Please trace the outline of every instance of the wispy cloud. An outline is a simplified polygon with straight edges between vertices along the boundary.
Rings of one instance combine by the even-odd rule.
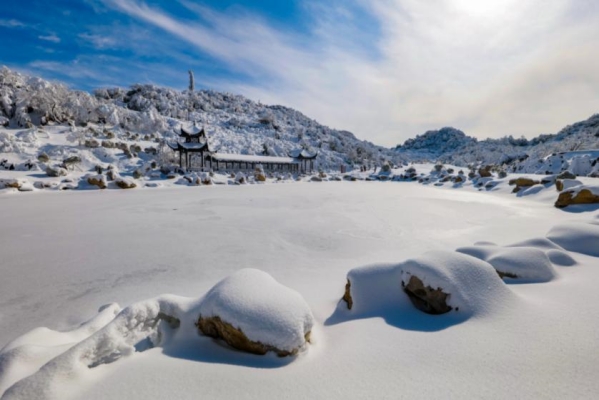
[[[50,34],[48,35],[42,35],[38,36],[39,39],[50,42],[57,43],[61,42],[61,39],[55,34]]]
[[[110,48],[114,47],[117,43],[116,38],[108,36],[104,36],[96,34],[87,33],[83,33],[78,35],[79,38],[89,43],[93,46],[98,49],[103,49]]]
[[[0,19],[0,27],[11,28],[21,28],[25,27],[25,24],[15,19]]]

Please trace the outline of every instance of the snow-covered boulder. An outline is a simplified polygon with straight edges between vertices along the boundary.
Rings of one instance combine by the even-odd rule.
[[[121,189],[131,189],[136,187],[137,186],[135,182],[132,179],[123,177],[117,177],[115,180],[115,185]]]
[[[592,256],[599,257],[599,225],[590,223],[576,222],[569,222],[555,226],[547,233],[547,238],[567,250]]]
[[[579,180],[575,179],[566,179],[562,180],[556,180],[555,183],[557,191],[561,192],[561,191],[570,189],[577,186],[581,185],[583,183]]]
[[[570,205],[585,204],[599,204],[599,186],[578,185],[570,189],[562,191],[559,195],[555,203],[555,207],[560,208],[566,207]]]
[[[205,172],[202,172],[199,177],[202,185],[212,185],[213,183],[212,177],[211,177],[209,173]]]
[[[237,172],[234,178],[236,184],[245,184],[247,183],[247,179],[244,173],[242,172]]]
[[[535,248],[544,251],[552,264],[559,266],[572,266],[578,263],[560,246],[545,237],[535,238],[519,242],[504,247],[522,247]],[[481,245],[478,243],[474,245]]]
[[[498,276],[493,267],[489,263],[467,255],[454,252],[442,251],[432,251],[416,258],[405,261],[399,265],[401,272],[401,285],[414,306],[424,312],[432,314],[442,314],[453,310],[466,313],[483,313],[490,309],[494,304],[505,301],[512,295]]]
[[[346,303],[346,307],[356,313],[362,313],[371,310],[386,308],[400,301],[400,277],[401,271],[398,269],[397,264],[377,264],[354,268],[348,272],[345,290],[342,300]]]
[[[491,264],[501,278],[521,279],[532,282],[546,282],[555,278],[556,274],[552,264],[549,258],[545,252],[537,248],[531,247],[509,247],[487,246],[471,246],[456,249],[458,252],[478,258]]]
[[[210,290],[201,301],[197,326],[201,334],[223,340],[231,346],[239,350],[262,355],[271,351],[280,356],[294,355],[309,342],[314,321],[310,308],[300,294],[282,285],[266,273],[255,269],[243,269],[221,281]]]
[[[68,172],[65,168],[58,166],[53,166],[55,167],[48,166],[45,171],[48,176],[53,177],[58,177],[65,176],[69,173]]]
[[[91,185],[96,186],[101,189],[105,189],[107,186],[107,180],[105,176],[101,174],[97,174],[99,175],[95,175],[89,176],[87,178],[87,183]]]

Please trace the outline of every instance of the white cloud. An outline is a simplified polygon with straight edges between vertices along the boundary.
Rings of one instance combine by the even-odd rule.
[[[41,35],[37,37],[42,40],[51,42],[55,43],[59,43],[61,40],[57,35],[53,34],[48,34],[50,35]]]
[[[83,33],[78,35],[78,37],[89,43],[97,49],[103,49],[110,48],[114,47],[117,43],[117,41],[114,37],[104,36],[96,34],[87,33]]]
[[[25,27],[25,24],[17,20],[13,19],[8,19],[10,20],[4,19],[0,19],[0,27],[11,28],[20,28]]]
[[[182,2],[197,18],[197,22],[181,21],[163,11],[136,0],[106,0],[105,4],[161,29],[217,59],[229,68],[249,77],[254,84],[229,81],[215,82],[223,89],[242,93],[265,102],[289,105],[322,122],[337,128],[350,130],[362,138],[391,146],[426,130],[452,125],[478,137],[499,136],[510,134],[531,136],[541,133],[554,132],[566,124],[582,119],[599,110],[599,80],[595,72],[599,66],[599,56],[595,50],[599,43],[599,6],[588,2],[576,4],[566,0],[431,0],[355,0],[343,2],[305,2],[306,9],[314,15],[310,33],[300,33],[274,26],[256,15],[245,13],[221,13],[192,3]],[[355,25],[365,15],[376,24],[372,28]],[[363,43],[365,35],[374,37],[369,49],[353,43]]]

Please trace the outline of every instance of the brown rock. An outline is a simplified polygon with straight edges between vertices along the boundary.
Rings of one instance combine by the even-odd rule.
[[[478,172],[481,177],[483,178],[488,177],[492,177],[491,168],[493,168],[489,165],[483,167],[481,167]]]
[[[273,346],[250,340],[242,331],[217,316],[205,318],[200,316],[196,325],[201,334],[223,340],[232,347],[239,350],[259,355],[263,355],[270,351],[275,352],[279,357],[283,357],[297,354],[298,348],[291,351],[281,350]],[[305,333],[305,341],[310,342],[310,332]]]
[[[582,189],[577,193],[575,195],[575,191],[567,191],[560,193],[558,198],[554,206],[561,209],[570,205],[581,204],[594,204],[599,203],[599,196],[593,194],[590,190],[586,189]]]
[[[352,299],[350,290],[351,288],[351,283],[348,278],[346,285],[345,286],[345,291],[342,300],[346,302],[347,306],[347,308],[351,310],[353,306],[353,299]]]
[[[124,189],[131,189],[136,187],[136,184],[133,182],[128,181],[123,179],[117,179],[116,182],[116,184],[119,188]]]
[[[558,192],[561,192],[564,188],[563,181],[558,179],[558,180],[555,181],[556,188]]]
[[[434,289],[429,286],[425,287],[422,281],[416,276],[412,275],[407,285],[404,286],[404,291],[408,296],[413,305],[418,309],[426,313],[435,315],[447,313],[452,310],[452,307],[448,306],[446,301],[450,294],[444,293],[441,288]]]
[[[513,179],[509,181],[509,185],[515,185],[519,187],[528,187],[536,185],[540,183],[539,181],[536,181],[529,178],[516,178],[518,179]]]
[[[101,177],[95,176],[91,176],[93,177],[88,177],[87,182],[91,185],[93,185],[98,187],[101,189],[106,189],[106,180]]]

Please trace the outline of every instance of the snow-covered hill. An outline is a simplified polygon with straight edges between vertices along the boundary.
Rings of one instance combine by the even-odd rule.
[[[62,84],[49,82],[39,78],[26,76],[4,67],[0,71],[0,126],[15,129],[57,124],[70,125],[71,138],[91,139],[95,132],[102,135],[108,130],[112,140],[136,141],[131,138],[143,138],[158,142],[162,139],[174,139],[181,123],[191,120],[207,128],[212,146],[216,151],[246,154],[263,154],[275,156],[285,156],[292,150],[303,148],[319,152],[319,165],[325,169],[339,169],[339,165],[352,165],[356,164],[379,165],[387,160],[397,164],[402,157],[392,150],[356,138],[352,133],[328,128],[292,109],[281,106],[270,106],[254,102],[241,96],[204,90],[183,93],[172,89],[148,85],[133,85],[130,89],[114,88],[97,90],[94,94],[70,90]],[[0,130],[0,153],[18,153],[20,137],[28,133],[9,134]]]
[[[599,113],[584,121],[567,126],[558,133],[549,135],[545,134],[529,140],[525,138],[516,139],[511,136],[498,139],[477,140],[454,128],[443,128],[437,131],[429,131],[396,147],[397,153],[412,160],[419,161],[437,161],[462,166],[482,164],[503,165],[512,172],[552,174],[567,170],[579,175],[588,175],[599,170],[594,168],[599,157],[599,151],[591,151],[599,148]]]

